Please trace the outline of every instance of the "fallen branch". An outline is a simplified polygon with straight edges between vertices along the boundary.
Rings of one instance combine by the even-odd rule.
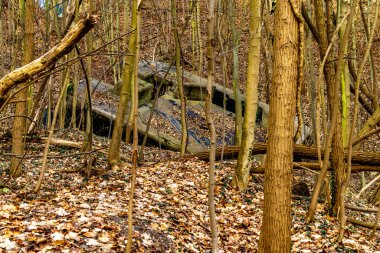
[[[353,141],[353,146],[357,145],[358,144],[364,140],[372,135],[377,133],[380,132],[380,127],[378,127],[374,129],[361,136]]]
[[[354,151],[352,158],[352,163],[359,165],[365,165],[380,166],[380,153],[372,152],[368,152]],[[294,146],[294,158],[297,159],[303,158],[304,159],[308,159],[317,160],[317,148],[315,147],[296,144]],[[232,146],[224,148],[224,159],[236,159],[239,153],[240,147],[236,146]],[[255,143],[251,149],[251,155],[266,154],[267,143]],[[209,151],[201,152],[194,154],[201,160],[208,161]],[[216,153],[216,159],[219,159],[221,154],[221,149],[218,149]],[[347,157],[347,150],[344,151],[345,157]],[[324,150],[321,150],[323,160],[323,156]]]
[[[59,155],[47,156],[47,159],[56,159],[68,157],[81,156],[88,155],[92,153],[98,152],[99,151],[100,153],[103,148],[100,148],[98,149],[94,149],[90,151],[86,152],[75,153]],[[4,153],[4,156],[8,156],[15,157],[21,159],[28,159],[37,158],[41,158],[44,156],[42,155],[18,155],[10,153]]]
[[[304,162],[294,162],[293,165],[293,169],[307,169],[311,171],[309,172],[320,171],[320,167],[318,163]],[[354,165],[353,164],[351,173],[358,173],[364,171],[369,171],[380,172],[380,166],[372,166],[358,165]],[[260,167],[258,168],[251,168],[250,173],[259,174],[264,174],[264,168]],[[327,171],[332,171],[331,167],[327,169],[329,170]]]
[[[365,212],[375,213],[377,212],[377,208],[369,208],[354,206],[349,205],[345,205],[345,208],[356,211]]]
[[[351,223],[355,225],[356,225],[367,228],[372,229],[374,228],[373,223],[369,222],[365,222],[363,221],[357,220],[353,218],[348,217],[346,220]],[[380,228],[378,224],[376,230],[380,230]]]
[[[354,197],[359,198],[362,193],[370,187],[378,180],[380,179],[380,175],[376,177],[370,181],[367,185],[363,187],[360,191],[360,192]]]
[[[52,138],[50,142],[51,144],[66,147],[68,147],[81,149],[82,145],[82,144],[77,142],[65,140],[63,139],[56,139]],[[108,152],[104,150],[106,148],[98,146],[93,146],[96,152],[99,152],[105,155],[108,155]],[[126,156],[120,155],[120,159],[122,159],[126,161],[128,161],[128,157]],[[48,139],[45,137],[43,137],[36,140],[41,140],[45,141]],[[87,152],[82,152],[85,153]]]
[[[77,142],[70,141],[62,139],[56,139],[52,138],[50,142],[50,143],[54,145],[67,147],[76,148],[81,148],[81,144]],[[40,139],[45,141],[48,139],[45,137],[40,138]]]
[[[0,107],[2,107],[4,102],[7,100],[9,91],[17,86],[22,83],[35,79],[42,72],[47,69],[56,62],[62,57],[70,52],[73,48],[94,26],[98,21],[98,16],[94,15],[90,15],[85,18],[80,20],[66,35],[57,45],[52,48],[46,53],[37,59],[11,72],[5,76],[0,80]]]

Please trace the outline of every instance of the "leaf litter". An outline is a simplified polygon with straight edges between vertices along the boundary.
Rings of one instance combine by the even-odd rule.
[[[39,174],[41,158],[32,158],[33,154],[39,154],[44,147],[40,142],[29,144],[29,158],[24,161],[24,176],[12,180],[5,172],[9,169],[9,160],[3,155],[0,160],[2,175],[0,182],[2,190],[0,196],[0,252],[124,252],[127,240],[128,199],[131,179],[129,161],[124,161],[117,171],[107,170],[106,156],[98,152],[96,166],[102,172],[89,178],[77,173],[64,173],[63,170],[81,167],[84,162],[82,156],[74,156],[50,159],[43,187],[38,195],[33,194],[32,190]],[[147,162],[138,168],[134,206],[133,227],[133,252],[211,252],[211,243],[207,203],[208,163],[194,158],[178,158],[178,153],[147,147],[145,158]],[[218,165],[216,171],[216,208],[219,232],[220,252],[256,252],[260,233],[263,204],[263,175],[252,175],[247,192],[241,194],[231,186],[234,172],[234,163],[226,162],[222,167]],[[304,220],[309,201],[306,197],[292,201],[292,252],[375,252],[380,249],[379,239],[372,242],[368,240],[369,231],[349,224],[344,241],[338,245],[336,241],[339,225],[336,219],[328,216],[324,210],[323,205],[319,205],[315,221],[307,225]],[[56,137],[64,137],[75,141],[82,141],[80,133],[73,131],[56,133]],[[52,146],[50,154],[60,155],[79,152],[75,149]],[[313,174],[295,171],[295,181],[308,177],[310,186],[313,179]],[[109,140],[96,136],[94,142],[100,147],[108,147]],[[122,152],[125,157],[131,157],[131,146],[122,144]],[[2,152],[10,152],[10,144],[2,144]]]

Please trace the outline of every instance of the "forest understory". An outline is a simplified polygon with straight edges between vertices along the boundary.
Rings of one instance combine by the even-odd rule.
[[[43,131],[28,141],[28,152],[24,161],[25,175],[16,179],[11,178],[6,174],[10,164],[7,155],[10,151],[9,138],[4,134],[2,138],[0,212],[1,221],[0,252],[124,252],[127,238],[127,217],[128,193],[130,189],[130,163],[125,159],[118,170],[108,171],[106,157],[99,151],[81,156],[78,149],[55,145],[51,147],[48,169],[40,194],[34,195],[33,190],[41,168],[41,153],[44,147],[39,138],[45,135]],[[178,153],[147,146],[144,163],[138,168],[135,199],[133,252],[210,252],[209,221],[207,211],[207,163],[194,157],[180,158]],[[231,186],[235,161],[223,161],[222,166],[218,162],[216,172],[216,206],[220,236],[221,252],[256,252],[261,225],[263,200],[263,175],[253,174],[246,192],[242,194]],[[375,252],[380,250],[380,239],[367,240],[371,230],[349,224],[343,242],[335,242],[340,225],[335,217],[330,217],[323,203],[319,204],[314,223],[306,224],[305,219],[310,197],[292,194],[292,252]],[[307,170],[295,170],[293,179],[294,185],[303,181],[312,190],[316,174]],[[84,136],[80,131],[67,130],[56,132],[54,139],[69,139],[79,144]],[[78,172],[86,166],[83,161],[91,156],[97,158],[92,169],[93,176]],[[94,141],[95,149],[108,150],[109,139],[95,136]],[[374,221],[374,214],[367,214],[351,211],[348,216],[370,222]],[[132,147],[123,143],[122,148],[123,157],[130,159]],[[350,196],[349,205],[366,206],[364,199],[358,200]],[[360,185],[360,177],[355,175],[351,184],[351,191],[356,192],[355,185]]]
[[[132,216],[128,217],[133,169],[141,134],[134,139],[136,146],[125,143],[123,133],[127,119],[121,121],[120,159],[111,159],[111,142],[113,119],[108,121],[102,137],[96,134],[96,125],[86,124],[85,107],[108,108],[111,115],[116,115],[122,95],[128,93],[125,109],[137,101],[130,96],[138,94],[140,82],[150,83],[140,77],[139,62],[172,65],[204,79],[210,77],[211,85],[230,89],[230,95],[246,99],[249,87],[255,85],[258,102],[268,104],[273,95],[277,78],[274,60],[283,47],[275,43],[287,22],[275,23],[276,4],[292,5],[292,1],[270,0],[168,1],[70,0],[59,3],[55,1],[20,1],[0,1],[0,48],[0,78],[51,50],[78,23],[92,20],[71,46],[68,54],[58,53],[45,68],[14,82],[11,75],[7,88],[0,81],[0,106],[9,94],[17,89],[23,81],[34,81],[25,98],[8,100],[9,105],[0,108],[0,252],[128,252],[128,219],[133,220],[132,252],[212,252],[213,246],[208,197],[210,163],[193,154],[170,151],[160,145],[144,147],[144,157],[138,162]],[[317,31],[313,32],[293,6],[290,18],[294,21],[297,15],[297,29],[304,29],[304,45],[297,45],[297,60],[288,65],[297,67],[293,80],[299,89],[288,96],[298,93],[294,101],[302,114],[288,120],[292,123],[302,121],[311,140],[303,142],[305,148],[317,149],[316,135],[321,142],[320,150],[326,150],[327,136],[334,119],[334,108],[338,108],[343,123],[333,127],[343,130],[345,143],[340,158],[346,171],[350,126],[354,118],[354,75],[362,74],[359,89],[358,117],[352,129],[353,138],[379,109],[380,88],[378,84],[380,53],[380,34],[375,28],[370,40],[365,17],[370,26],[375,27],[375,1],[368,1],[359,13],[358,7],[342,60],[338,65],[338,53],[343,47],[343,35],[337,33],[333,41],[331,36],[338,24],[349,17],[350,1],[327,1],[318,7],[319,0],[306,0],[308,12]],[[316,159],[308,160],[295,156],[294,163],[309,163],[310,167],[293,168],[291,201],[291,226],[282,231],[291,237],[291,252],[380,252],[380,228],[371,236],[372,229],[352,224],[354,220],[365,222],[368,227],[374,224],[379,206],[369,200],[376,191],[380,199],[379,164],[353,164],[356,168],[361,166],[373,171],[352,174],[342,202],[346,209],[347,222],[344,230],[340,230],[341,217],[331,216],[329,198],[337,196],[322,187],[313,221],[307,221],[313,190],[322,165]],[[237,159],[215,160],[215,204],[218,232],[219,252],[259,252],[259,242],[263,219],[274,213],[264,212],[264,179],[261,155],[249,157],[250,172],[247,189],[238,189],[235,184]],[[216,129],[216,147],[240,148],[235,142],[236,99],[233,110],[224,111],[214,103],[210,114],[205,112],[205,84],[199,81],[200,99],[186,100],[188,111],[184,112],[193,143],[199,139],[208,157],[211,133],[205,115],[211,115]],[[156,72],[152,76],[149,100],[138,106],[152,109],[154,94],[160,94],[151,125],[159,134],[167,134],[180,141],[182,132],[180,86],[174,73],[160,92]],[[12,151],[12,135],[16,136],[14,118],[18,118],[15,108],[17,103],[24,104],[39,124],[31,131],[17,132],[21,151]],[[377,130],[353,151],[380,155],[380,135]],[[49,132],[46,126],[53,120],[53,112],[62,94],[62,105],[57,107],[57,123],[49,126],[54,135],[48,152],[46,171],[42,172],[44,151]],[[260,7],[258,45],[252,47],[250,16],[257,8],[252,8],[254,2]],[[329,76],[321,64],[325,52],[321,42],[324,37],[331,46],[330,58],[324,63],[332,70],[342,66],[342,81],[339,74]],[[264,127],[260,122],[256,121],[253,141],[269,144],[267,133],[269,119]],[[257,48],[255,82],[248,82],[250,48]],[[114,90],[92,90],[90,104],[86,85],[96,79],[109,84]],[[211,3],[216,3],[214,33],[209,34],[207,17]],[[12,177],[12,159],[21,157],[22,174]],[[81,151],[90,131],[94,132],[90,151]],[[334,99],[330,78],[336,80],[340,98]],[[27,15],[22,4],[29,3],[35,16]],[[371,40],[371,57],[361,64]],[[292,171],[289,161],[278,178]],[[67,125],[68,115],[73,112],[72,107],[79,111]],[[41,172],[44,176],[41,189],[36,190]],[[279,63],[284,73],[289,69],[284,63],[289,57]],[[29,47],[25,40],[28,36],[36,44]],[[333,161],[326,158],[326,168],[331,169]],[[331,23],[321,24],[316,21],[326,18]],[[212,59],[215,66],[209,67],[212,50],[215,54]],[[277,82],[278,86],[290,87],[290,83]],[[379,121],[369,127],[379,130]],[[336,186],[329,171],[330,186]],[[171,114],[162,113],[171,105]],[[343,231],[343,240],[338,242],[339,233]],[[26,51],[34,57],[25,60]],[[274,182],[266,194],[277,187]],[[129,81],[122,82],[130,71]],[[334,138],[331,152],[337,146]],[[296,3],[301,13],[301,0]],[[298,141],[293,134],[291,143]],[[182,76],[182,82],[191,80]],[[315,17],[320,11],[323,18]],[[323,28],[330,33],[322,34]],[[180,38],[175,38],[175,29]],[[209,41],[210,34],[216,37]],[[177,48],[182,55],[177,57]],[[136,65],[128,70],[129,64]],[[287,133],[294,131],[290,126]],[[363,190],[371,182],[371,186]]]

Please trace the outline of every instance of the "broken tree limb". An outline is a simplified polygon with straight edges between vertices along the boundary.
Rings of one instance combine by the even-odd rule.
[[[358,144],[369,137],[374,134],[378,134],[376,133],[380,132],[380,127],[378,127],[370,131],[368,131],[364,134],[363,134],[355,139],[353,142],[353,146],[357,145]]]
[[[293,169],[307,169],[313,171],[320,171],[320,167],[318,163],[308,162],[296,162],[298,163],[293,163]],[[380,166],[376,166],[356,165],[352,165],[352,173],[358,173],[364,171],[380,172]],[[254,167],[256,168],[251,168],[250,173],[259,174],[264,174],[264,168],[260,167],[258,168]],[[328,171],[330,171],[333,169],[329,166]]]
[[[355,218],[348,217],[347,220],[349,222],[355,225],[356,225],[367,228],[372,229],[374,228],[372,227],[374,227],[372,222],[366,222],[354,219]],[[380,230],[380,228],[378,224],[377,226],[377,230]]]
[[[43,55],[28,64],[21,67],[11,72],[5,76],[0,80],[0,108],[2,106],[7,97],[10,90],[20,84],[38,77],[39,74],[45,70],[59,59],[71,51],[77,42],[79,42],[94,26],[98,21],[99,17],[96,15],[91,15],[80,20],[66,35],[60,42]]]
[[[50,144],[64,147],[76,148],[79,149],[82,147],[82,143],[60,139],[52,138],[50,142]],[[94,145],[93,147],[96,151],[105,155],[108,155],[108,151],[104,150],[104,147]],[[40,138],[35,138],[32,140],[42,141],[46,142],[47,141],[47,137],[42,137]],[[128,159],[130,158],[124,155],[120,155],[120,158],[126,161],[130,160]]]
[[[369,208],[361,207],[357,206],[345,205],[346,209],[348,209],[361,212],[366,212],[375,213],[379,210],[376,208]]]
[[[352,163],[358,165],[369,166],[367,165],[376,166],[380,166],[380,153],[372,152],[366,152],[354,151],[352,158]],[[317,158],[317,148],[315,147],[296,144],[294,146],[294,159],[300,158],[316,160]],[[237,158],[239,151],[240,147],[236,146],[231,146],[224,149],[224,159],[233,159]],[[251,155],[264,154],[266,153],[267,143],[255,143],[251,149]],[[194,155],[201,160],[208,160],[208,151],[203,152],[199,152]],[[216,159],[220,159],[221,151],[219,148],[216,153]],[[347,151],[343,152],[347,158]],[[324,151],[322,149],[322,160]]]

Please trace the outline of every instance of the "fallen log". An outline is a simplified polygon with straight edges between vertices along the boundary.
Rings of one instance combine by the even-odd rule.
[[[82,147],[82,143],[75,142],[62,139],[58,139],[52,138],[50,142],[53,146],[54,145],[65,147],[80,149]],[[93,149],[96,149],[96,152],[102,153],[102,154],[107,156],[108,154],[108,150],[104,150],[104,147],[93,145]],[[35,138],[32,140],[37,141],[41,141],[46,142],[48,138],[44,137],[40,137],[42,138]],[[130,160],[129,159],[128,157],[124,155],[120,155],[120,159],[122,159],[126,161]]]
[[[43,55],[28,64],[21,67],[7,74],[7,75],[0,79],[0,109],[4,103],[7,99],[9,95],[9,91],[13,88],[24,82],[35,79],[42,72],[47,69],[56,62],[62,57],[67,54],[72,50],[76,43],[80,41],[94,26],[98,21],[98,15],[91,15],[80,20],[66,35],[60,42]]]
[[[302,162],[298,162],[293,164],[293,169],[304,169],[306,168],[313,171],[319,171],[320,167],[318,163]],[[352,165],[351,170],[352,173],[358,173],[364,171],[380,172],[380,166]],[[251,168],[250,173],[257,174],[264,174],[264,170],[265,171],[263,167],[258,167],[260,168]],[[328,171],[329,171],[333,170],[329,166]]]
[[[356,225],[367,228],[372,229],[373,229],[373,222],[366,222],[354,219],[355,218],[348,217],[347,220],[349,222],[355,225]],[[380,230],[380,226],[379,223],[377,226],[377,230]]]
[[[372,152],[368,152],[354,151],[352,158],[352,163],[358,165],[365,165],[380,166],[380,153]],[[293,153],[295,161],[296,160],[301,158],[306,159],[316,160],[318,159],[316,147],[297,144],[295,144]],[[240,147],[236,146],[225,147],[223,158],[226,159],[236,159],[239,153]],[[266,154],[267,143],[255,143],[251,149],[251,155]],[[209,158],[209,151],[201,152],[195,154],[199,159],[207,161]],[[221,149],[218,149],[216,153],[216,160],[220,159],[221,155]],[[323,159],[324,150],[321,149],[322,159]],[[347,151],[345,151],[345,157],[347,157]]]
[[[361,212],[364,212],[377,213],[378,209],[376,208],[369,208],[354,206],[349,205],[345,205],[345,208],[348,209]]]

